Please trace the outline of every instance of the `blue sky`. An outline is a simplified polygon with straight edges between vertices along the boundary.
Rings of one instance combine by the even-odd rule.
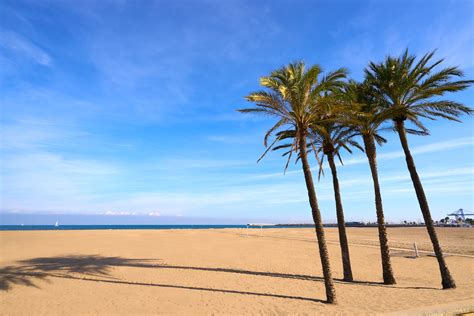
[[[288,174],[283,175],[284,159],[273,153],[257,165],[256,161],[263,150],[263,133],[273,124],[271,119],[241,115],[234,110],[247,106],[243,96],[258,88],[258,78],[287,63],[298,60],[320,64],[326,71],[346,66],[354,79],[361,79],[368,60],[380,61],[388,54],[398,54],[407,48],[419,55],[437,48],[437,57],[445,59],[445,65],[459,65],[470,79],[474,78],[474,3],[469,1],[191,1],[14,1],[0,0],[1,162],[1,217],[4,224],[24,222],[41,225],[63,215],[72,223],[243,223],[251,221],[280,222],[311,222],[304,182],[299,165],[291,165]],[[459,207],[474,211],[474,131],[472,118],[464,117],[464,124],[440,121],[427,123],[432,135],[428,137],[410,136],[409,140],[427,193],[434,218],[438,219]],[[379,149],[379,166],[386,218],[391,221],[422,219],[396,135],[387,133],[388,144]],[[366,160],[362,153],[344,156],[345,165],[339,169],[346,220],[375,220],[372,185]],[[336,218],[330,177],[329,173],[316,185],[324,222],[334,222]],[[473,87],[450,98],[473,106],[474,92]]]

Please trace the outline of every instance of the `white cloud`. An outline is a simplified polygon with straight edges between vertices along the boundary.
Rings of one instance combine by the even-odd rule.
[[[242,144],[255,143],[256,139],[255,134],[249,135],[251,134],[245,135],[240,134],[238,135],[213,135],[208,137],[208,140],[219,143],[230,144]]]
[[[151,212],[145,213],[147,212],[126,211],[107,211],[103,214],[109,216],[146,216],[157,217],[161,216],[161,213],[159,212]]]
[[[140,166],[140,169],[148,171],[158,170],[167,171],[174,169],[178,166],[180,170],[195,169],[219,169],[236,167],[240,167],[248,165],[254,165],[254,163],[252,162],[240,160],[224,159],[198,158],[167,157],[154,161],[151,161],[144,163]]]
[[[472,146],[474,145],[474,137],[465,137],[449,141],[435,142],[430,144],[417,146],[410,149],[412,155],[416,155],[435,152],[445,151],[451,149]],[[403,150],[391,152],[386,153],[382,152],[377,154],[377,160],[389,160],[401,158],[405,156]],[[344,161],[344,165],[350,165],[363,163],[367,163],[367,158],[363,156],[358,157],[354,158]]]
[[[259,169],[254,162],[228,159],[211,159],[202,157],[197,153],[189,158],[168,156],[155,161],[144,161],[138,164],[117,164],[105,158],[96,159],[70,156],[60,148],[66,143],[78,144],[77,140],[89,135],[80,131],[53,124],[47,121],[21,120],[2,129],[2,138],[8,139],[2,149],[2,209],[7,211],[96,213],[107,209],[106,215],[166,216],[181,214],[187,216],[199,214],[227,216],[236,212],[266,212],[270,209],[307,209],[306,191],[302,177],[291,177],[291,175],[300,174],[300,170],[288,171],[289,177],[284,177],[281,172],[264,175],[250,176],[248,172]],[[465,176],[473,175],[473,166],[460,166],[436,171],[420,168],[419,172],[426,186],[427,193],[443,192],[452,196],[470,190]],[[340,178],[344,201],[363,201],[372,200],[372,185],[370,177],[352,178]],[[380,175],[385,197],[390,198],[414,195],[408,174],[393,173]],[[413,147],[412,152],[416,155],[472,146],[474,142],[473,137],[465,137],[450,142],[444,141]],[[322,203],[333,203],[332,186],[328,177],[317,184],[318,198]],[[379,159],[386,160],[402,158],[403,152],[379,153]],[[362,155],[345,164],[366,164],[366,158]],[[279,176],[271,181],[258,181]],[[158,186],[150,189],[150,184]]]
[[[8,31],[2,31],[0,34],[0,45],[7,49],[20,54],[28,58],[33,60],[37,63],[46,66],[52,66],[52,60],[50,56],[43,50],[18,34],[14,32]]]
[[[107,211],[103,214],[109,216],[131,216],[138,215],[138,213],[137,212],[121,211]]]
[[[119,168],[112,163],[91,158],[86,158],[73,154],[68,154],[67,146],[77,149],[85,138],[91,144],[90,135],[53,124],[51,122],[36,120],[20,120],[15,123],[2,126],[0,151],[1,167],[0,193],[1,199],[0,205],[2,209],[39,210],[48,210],[50,206],[57,210],[66,210],[77,207],[85,207],[93,194],[94,189],[107,183],[113,183],[114,176],[119,172]]]
[[[448,168],[441,170],[420,169],[418,172],[424,184],[435,181],[446,181],[446,178],[459,177],[465,176],[471,178],[474,174],[474,165],[469,167]],[[379,176],[379,181],[382,186],[393,185],[399,183],[406,183],[411,184],[411,179],[409,173],[405,172],[401,174],[397,172],[390,174],[386,174]],[[368,185],[372,186],[373,180],[369,177],[357,177],[359,178],[345,179],[340,180],[339,183],[342,188],[348,188],[357,187],[363,185]]]
[[[444,58],[446,64],[454,66],[460,66],[463,68],[474,67],[474,36],[472,19],[459,19],[457,15],[452,11],[440,16],[434,25],[421,40],[422,46],[427,52],[437,48],[437,53],[435,57],[440,58]],[[471,17],[472,15],[472,5],[471,7]]]
[[[0,149],[7,150],[29,150],[46,148],[63,143],[66,141],[71,141],[92,136],[90,134],[83,132],[75,131],[71,129],[66,129],[62,127],[45,120],[33,119],[21,119],[11,124],[2,124],[0,131]]]
[[[434,142],[430,144],[417,146],[410,149],[412,155],[417,155],[429,153],[445,151],[451,149],[473,146],[474,144],[474,137],[464,137],[451,141]],[[386,160],[391,160],[405,157],[404,152],[401,150],[386,153],[382,152],[377,154],[377,161]],[[368,163],[365,155],[360,154],[359,156],[344,160],[344,166],[348,166]],[[283,177],[283,172],[280,173],[271,173],[252,176],[255,179],[262,179],[276,177]],[[286,175],[290,175],[301,174],[301,170],[286,171]],[[314,167],[310,170],[317,172],[319,168]],[[335,165],[342,166],[338,161]]]

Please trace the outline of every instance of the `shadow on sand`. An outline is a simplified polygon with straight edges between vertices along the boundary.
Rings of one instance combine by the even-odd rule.
[[[322,281],[321,277],[307,275],[252,271],[239,269],[185,266],[160,264],[155,259],[131,259],[119,257],[106,257],[96,255],[72,256],[37,258],[28,260],[18,261],[16,265],[0,268],[0,290],[7,291],[14,285],[32,286],[39,288],[33,280],[42,280],[47,281],[50,277],[96,282],[142,286],[151,286],[226,293],[271,297],[319,302],[325,302],[321,300],[305,297],[291,296],[267,293],[261,293],[221,289],[166,284],[133,282],[118,279],[111,276],[111,270],[115,267],[150,268],[157,269],[175,269],[239,274],[292,279],[311,281]],[[335,282],[356,285],[390,287],[394,287],[375,282],[356,281],[348,283],[336,278]],[[437,289],[425,287],[403,287],[397,286],[397,288],[424,289]]]

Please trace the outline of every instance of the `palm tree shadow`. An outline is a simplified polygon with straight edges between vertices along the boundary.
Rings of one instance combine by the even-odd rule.
[[[138,286],[149,286],[167,288],[183,289],[201,291],[215,292],[237,294],[257,296],[262,296],[280,298],[298,300],[302,300],[322,303],[326,303],[328,302],[319,299],[297,296],[293,296],[278,294],[243,291],[224,289],[210,288],[189,286],[166,284],[155,283],[133,282],[120,280],[100,279],[85,278],[64,275],[62,276],[56,276],[59,277],[69,279],[74,279],[84,281],[89,281],[106,283],[131,285]]]
[[[171,284],[149,283],[125,281],[114,278],[109,274],[114,267],[162,268],[185,269],[209,271],[222,272],[232,272],[232,269],[206,268],[179,266],[171,266],[161,265],[150,263],[158,261],[155,259],[130,259],[119,257],[105,257],[94,255],[90,256],[71,256],[57,257],[37,258],[28,260],[18,261],[17,265],[0,268],[0,290],[5,291],[12,289],[13,285],[21,285],[41,288],[33,281],[38,280],[48,281],[48,278],[60,278],[94,282],[110,283],[115,284],[124,284],[138,286],[149,286],[192,290],[258,296],[262,296],[325,303],[325,301],[313,298],[267,293],[263,293],[225,289],[210,288],[178,285]],[[254,273],[253,271],[235,270],[260,275],[260,273]],[[261,275],[271,275],[266,273],[261,273]]]
[[[138,262],[143,263],[150,259],[127,259],[119,257],[105,257],[94,255],[76,256],[54,257],[37,258],[28,260],[18,261],[17,265],[0,268],[0,290],[7,291],[11,289],[13,285],[18,285],[31,286],[39,288],[32,280],[39,280],[48,281],[48,277],[59,277],[63,275],[67,275],[73,273],[84,275],[108,278],[112,278],[109,272],[113,266],[135,265]]]
[[[7,291],[11,289],[13,285],[19,285],[30,286],[40,288],[31,280],[35,278],[43,280],[47,280],[48,275],[44,273],[33,273],[20,267],[8,266],[0,269],[0,291]]]
[[[86,255],[82,256],[72,255],[73,256],[51,257],[47,257],[18,261],[17,265],[0,268],[0,290],[7,291],[11,289],[13,285],[18,285],[31,286],[39,288],[33,281],[38,280],[48,281],[49,277],[65,278],[109,283],[157,286],[173,288],[180,288],[194,290],[222,292],[228,293],[269,296],[307,300],[320,301],[315,299],[274,294],[258,293],[185,286],[161,284],[129,282],[117,279],[111,276],[111,270],[116,267],[128,267],[162,269],[174,269],[250,275],[322,282],[323,278],[316,276],[297,274],[289,274],[272,272],[254,271],[245,270],[241,269],[169,265],[157,263],[158,259],[133,259],[118,257],[107,257],[95,255]],[[356,285],[370,286],[393,287],[376,282],[362,281],[346,282],[340,279],[335,279],[335,282]],[[426,289],[434,289],[436,288],[413,287],[403,287],[397,286],[397,288]]]

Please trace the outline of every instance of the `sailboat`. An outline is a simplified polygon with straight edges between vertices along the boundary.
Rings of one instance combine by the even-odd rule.
[[[54,226],[56,227],[59,227],[59,222],[57,220]]]

